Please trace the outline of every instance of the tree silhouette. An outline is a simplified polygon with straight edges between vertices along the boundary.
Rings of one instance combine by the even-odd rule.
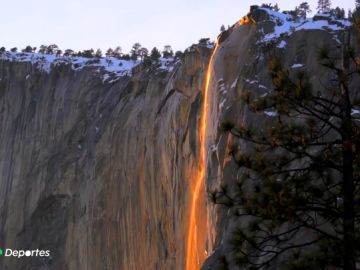
[[[130,52],[131,58],[134,61],[136,61],[140,55],[140,51],[141,47],[142,47],[140,43],[135,43],[132,48]]]
[[[331,13],[334,17],[335,16],[336,19],[345,19],[345,10],[343,8],[337,7],[333,9],[332,8]]]
[[[139,50],[139,55],[141,59],[141,62],[145,62],[143,61],[147,58],[149,53],[147,48],[143,47],[142,46]]]
[[[84,50],[80,53],[79,57],[80,56],[87,58],[93,58],[94,56],[94,51],[93,49],[87,49],[89,50]]]
[[[95,53],[95,57],[97,58],[101,58],[102,56],[102,51],[99,49],[97,49]]]
[[[350,88],[360,71],[360,58],[350,46],[343,46],[339,51],[336,47],[321,49],[319,53],[320,64],[329,70],[331,75],[321,89],[314,87],[305,71],[295,71],[282,67],[279,61],[272,59],[270,63],[270,72],[274,89],[265,95],[255,96],[250,92],[245,91],[242,95],[242,99],[250,110],[255,113],[269,116],[274,119],[264,127],[253,128],[249,123],[237,126],[229,122],[223,123],[223,129],[233,135],[235,143],[230,150],[231,156],[238,166],[240,176],[234,189],[224,186],[209,193],[214,203],[231,207],[244,223],[235,230],[232,243],[237,263],[250,269],[263,269],[273,264],[278,259],[288,261],[286,266],[292,269],[326,269],[331,266],[349,270],[356,270],[355,263],[359,262],[360,240],[360,194],[360,94]],[[247,148],[242,147],[246,142]]]
[[[122,50],[120,46],[117,46],[113,52],[113,57],[118,58],[116,59],[120,59],[122,55]]]
[[[277,12],[281,11],[280,10],[280,9],[277,3],[274,5],[270,3],[264,3],[260,6],[263,8],[268,8]]]
[[[45,51],[46,54],[56,54],[57,50],[59,50],[59,48],[56,44],[52,44],[48,46],[47,47]]]
[[[169,45],[165,45],[162,53],[164,58],[169,58],[173,57],[174,54],[171,46]]]
[[[61,49],[58,49],[56,52],[56,57],[60,57],[62,54],[63,53]]]
[[[182,51],[176,51],[175,54],[175,58],[177,59],[181,59],[183,56],[184,55]]]
[[[23,49],[22,48],[22,52],[30,53],[33,52],[33,48],[29,45],[27,46]]]
[[[105,54],[107,58],[113,57],[114,53],[113,49],[111,48],[109,48],[106,52]]]
[[[310,4],[309,6],[308,2],[302,2],[299,6],[298,8],[299,14],[301,17],[305,19],[307,16],[307,14],[312,12],[310,8]]]
[[[71,49],[67,49],[65,50],[63,55],[69,57],[69,56],[73,56],[74,55],[74,51]]]
[[[157,48],[155,47],[151,50],[150,57],[152,61],[158,61],[161,56],[161,54]]]
[[[45,54],[47,47],[46,45],[41,45],[38,51],[38,53]]]
[[[331,0],[318,0],[318,5],[317,9],[319,13],[326,13],[330,12],[331,8]]]

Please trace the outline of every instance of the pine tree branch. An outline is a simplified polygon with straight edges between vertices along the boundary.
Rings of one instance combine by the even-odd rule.
[[[317,96],[313,96],[312,99],[317,100],[323,101],[324,102],[330,105],[337,106],[335,107],[340,107],[340,104],[334,102],[334,101],[326,99],[326,98],[321,97]]]
[[[254,267],[256,267],[252,269],[259,269],[259,270],[266,266],[268,266],[276,259],[282,254],[287,251],[293,249],[297,249],[313,245],[324,239],[324,237],[320,237],[316,239],[315,240],[303,243],[302,244],[292,245],[283,248],[279,251],[274,251],[276,252],[270,251],[264,251],[267,253],[274,253],[276,254],[269,259],[264,262],[260,263],[256,263],[250,262],[250,264]],[[244,253],[241,251],[239,252],[243,253],[246,257],[246,253]],[[261,257],[265,255],[263,254],[262,254],[258,257],[262,256]]]
[[[317,111],[316,109],[312,109],[307,106],[305,106],[299,103],[300,102],[295,102],[295,104],[309,112],[310,114],[321,121],[322,121],[326,123],[339,133],[341,135],[343,135],[343,133],[341,129],[336,126],[326,119],[319,115],[315,112],[314,111],[314,110]]]
[[[317,164],[324,167],[329,167],[336,170],[340,172],[342,172],[342,167],[333,163],[332,161],[326,160],[324,161],[304,151],[296,151],[284,145],[280,145],[280,146],[291,153],[302,156],[303,157],[307,157]]]
[[[327,111],[324,114],[330,115],[339,118],[337,119],[342,119],[342,115],[340,114],[334,113],[334,110],[336,110],[332,107],[325,106],[325,105],[320,102],[319,102],[314,99],[312,99],[312,103],[313,102],[317,105],[321,107],[325,110]]]

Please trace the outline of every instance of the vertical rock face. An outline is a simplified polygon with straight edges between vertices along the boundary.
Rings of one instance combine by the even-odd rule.
[[[201,102],[202,79],[209,53],[205,48],[187,54],[181,63],[175,64],[172,71],[138,69],[131,77],[124,77],[114,83],[105,83],[95,75],[95,69],[90,67],[77,72],[66,65],[53,66],[49,74],[39,70],[31,63],[0,61],[0,240],[2,248],[30,250],[41,249],[50,250],[51,257],[3,258],[0,262],[0,269],[110,269],[184,269],[188,211],[186,207],[189,199],[188,192],[197,163],[198,149],[197,125]]]
[[[299,23],[299,30],[293,29],[288,32],[280,32],[290,26],[286,24],[292,24],[291,20],[287,21],[286,15],[254,7],[243,21],[249,22],[243,26],[238,24],[220,36],[220,44],[212,66],[212,75],[209,92],[212,97],[209,110],[209,124],[207,128],[208,159],[207,166],[207,189],[212,190],[226,184],[230,193],[240,175],[238,168],[228,155],[229,149],[236,139],[221,130],[221,123],[230,121],[236,126],[243,124],[252,126],[261,129],[268,126],[274,116],[271,112],[260,115],[250,112],[240,98],[243,91],[251,91],[255,97],[265,94],[273,89],[268,69],[269,59],[275,57],[292,73],[303,71],[310,75],[311,82],[318,91],[324,91],[323,84],[329,76],[329,71],[320,65],[318,59],[318,49],[325,47],[336,49],[341,47],[344,42],[345,33],[344,29],[332,29],[328,17],[320,24],[314,23],[313,19]],[[202,269],[240,269],[236,264],[231,241],[233,237],[233,232],[236,227],[245,224],[228,208],[212,207],[209,219],[213,226],[212,237],[216,239],[214,252],[206,261]],[[241,151],[249,150],[249,145],[242,142],[239,147]],[[351,36],[350,41],[356,47],[356,38]],[[278,269],[279,261],[273,269]]]

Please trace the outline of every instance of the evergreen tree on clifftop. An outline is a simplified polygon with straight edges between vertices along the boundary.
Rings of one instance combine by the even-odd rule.
[[[299,6],[298,8],[299,16],[305,19],[307,16],[307,14],[312,12],[310,8],[310,4],[309,6],[308,2],[302,2]]]
[[[141,45],[140,43],[135,43],[132,48],[130,52],[131,59],[134,61],[135,61],[139,58],[140,54],[140,50],[142,46]]]
[[[161,55],[160,51],[155,47],[154,47],[151,52],[150,57],[152,61],[158,61],[160,59]]]
[[[165,45],[162,53],[164,58],[170,58],[174,56],[174,55],[171,45]]]
[[[331,8],[331,0],[318,0],[318,4],[317,11],[320,13],[326,13],[330,12]]]

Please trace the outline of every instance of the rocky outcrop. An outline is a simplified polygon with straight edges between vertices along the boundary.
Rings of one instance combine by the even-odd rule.
[[[30,62],[9,61],[4,59],[0,61],[0,180],[0,242],[2,248],[31,250],[38,249],[50,250],[51,257],[5,258],[0,261],[0,269],[135,269],[184,269],[185,245],[187,226],[187,212],[188,192],[197,163],[198,140],[197,129],[201,101],[202,79],[211,50],[198,48],[195,52],[186,54],[182,63],[174,63],[169,69],[137,67],[132,76],[121,76],[116,82],[106,81],[99,74],[98,67],[86,67],[80,70],[75,70],[65,63],[51,66],[49,73]]]
[[[328,69],[321,66],[318,60],[318,50],[323,47],[338,49],[346,41],[351,30],[344,26],[345,22],[339,21],[335,24],[324,19],[319,23],[315,23],[312,19],[295,22],[285,15],[269,10],[253,7],[248,17],[253,19],[247,24],[233,27],[231,34],[221,40],[221,44],[215,56],[212,68],[212,78],[209,91],[212,98],[209,110],[211,123],[207,131],[208,138],[207,189],[211,191],[225,184],[230,191],[239,177],[238,168],[228,155],[229,150],[234,143],[239,143],[230,134],[222,132],[221,123],[230,121],[238,127],[242,124],[254,126],[260,129],[269,126],[274,115],[270,113],[261,115],[250,112],[240,98],[243,91],[251,91],[254,96],[263,95],[272,90],[272,85],[268,69],[269,59],[275,56],[292,75],[302,70],[310,75],[311,82],[320,92],[324,90],[323,82],[319,78],[325,79],[329,73]],[[233,252],[232,242],[234,229],[243,224],[244,220],[239,218],[233,211],[223,207],[212,208],[211,222],[215,228],[216,242],[214,251],[204,264],[202,270],[238,269],[235,260],[236,256]],[[353,46],[357,47],[355,35],[351,35],[349,39]],[[239,149],[246,151],[250,147],[242,142]],[[269,24],[273,25],[273,30],[267,31]],[[340,28],[332,28],[332,25],[342,26]],[[292,29],[287,32],[283,29]],[[274,269],[279,269],[277,265]]]

